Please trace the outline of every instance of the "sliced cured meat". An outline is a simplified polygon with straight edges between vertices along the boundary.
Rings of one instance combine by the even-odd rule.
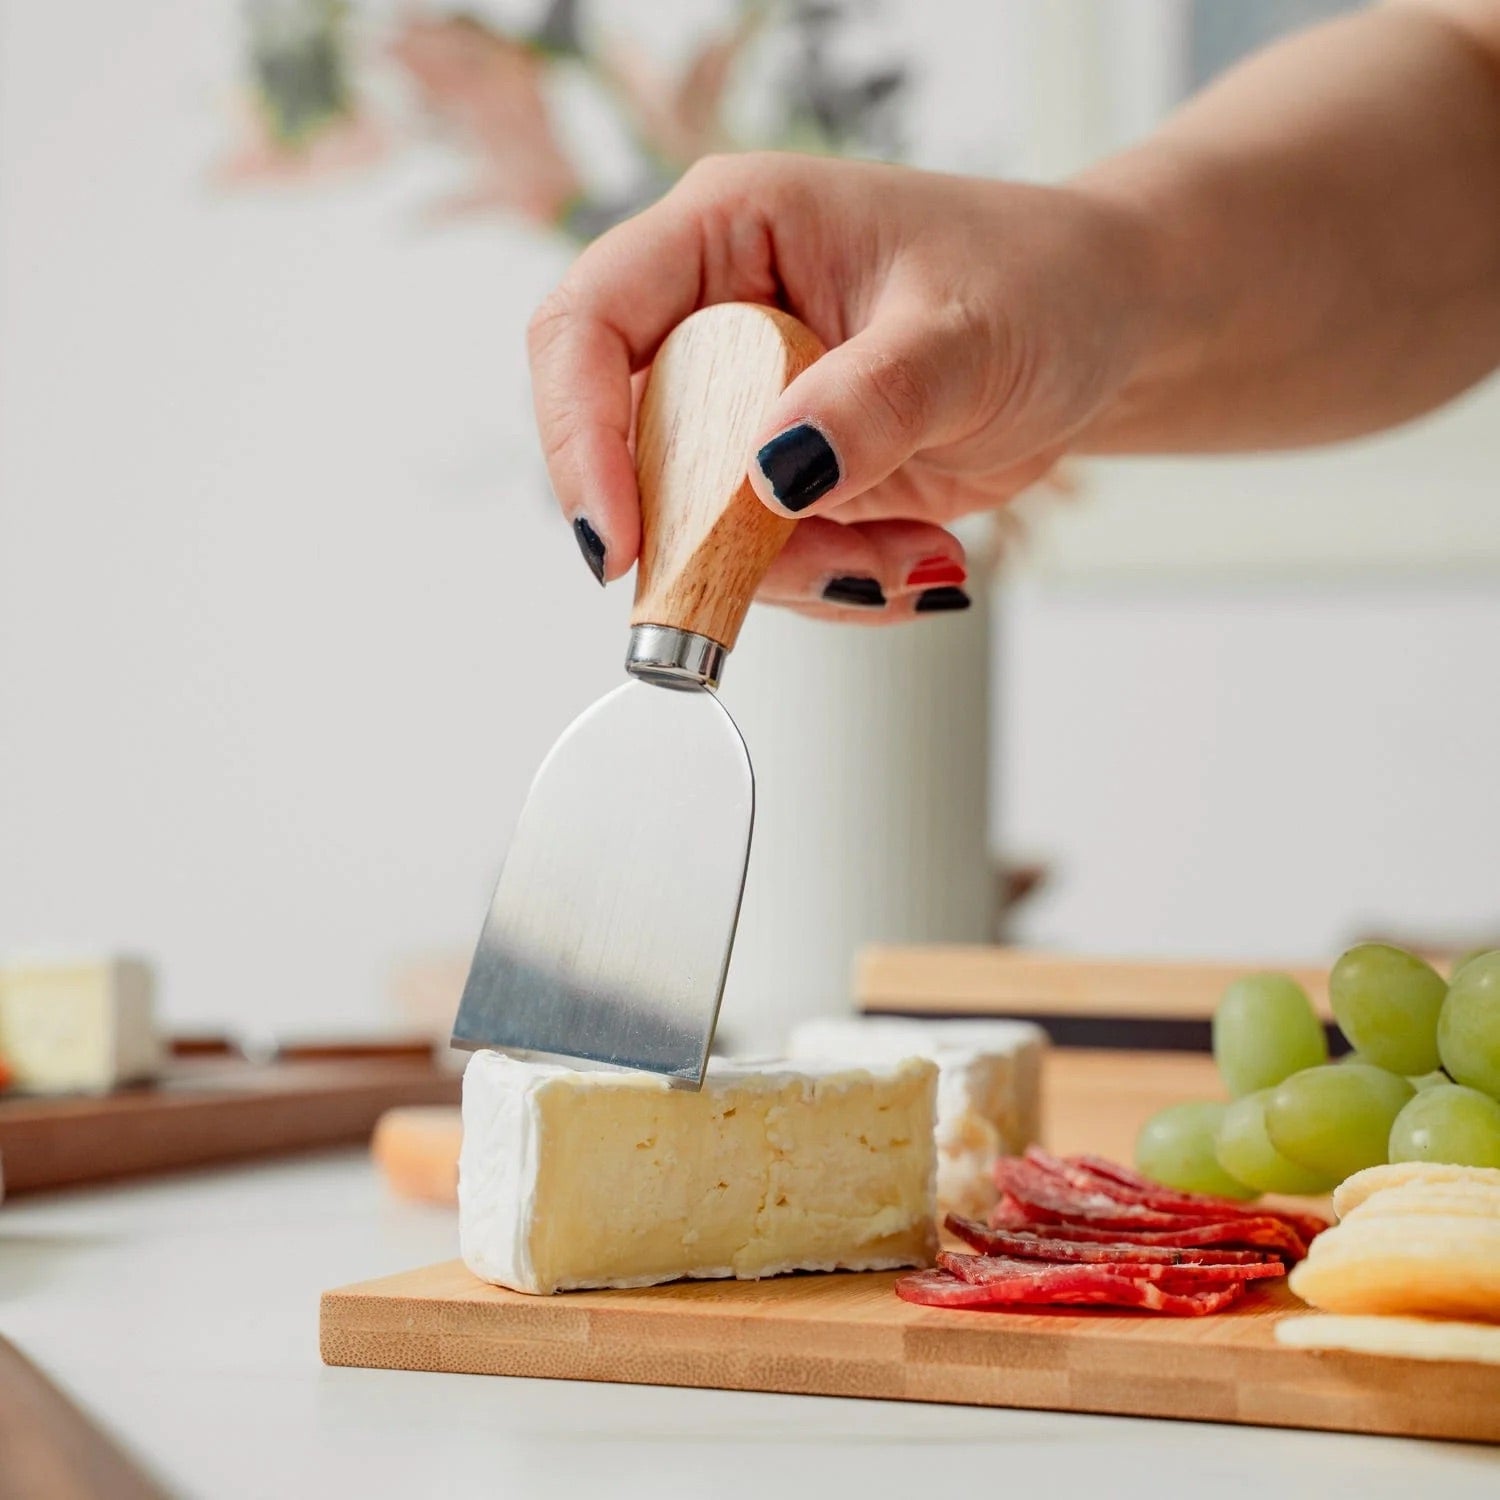
[[[983,1289],[974,1287],[948,1272],[941,1270],[923,1270],[902,1275],[895,1283],[895,1291],[903,1300],[929,1306],[975,1307],[984,1305],[988,1300],[983,1294]]]
[[[1305,1256],[1305,1247],[1289,1227],[1275,1219],[1239,1219],[1225,1223],[1197,1222],[1190,1228],[1171,1231],[1109,1228],[1083,1223],[1045,1223],[1032,1226],[1036,1231],[1060,1239],[1097,1243],[1126,1243],[1180,1248],[1213,1247],[1264,1248],[1289,1261],[1298,1261]]]
[[[1034,1146],[1027,1150],[1026,1159],[1081,1191],[1106,1193],[1119,1201],[1134,1203],[1163,1212],[1186,1214],[1196,1213],[1219,1220],[1239,1216],[1280,1218],[1307,1242],[1328,1227],[1328,1222],[1318,1215],[1177,1190],[1166,1187],[1129,1168],[1089,1155],[1059,1159]]]
[[[1168,1229],[1187,1226],[1196,1216],[1168,1215],[1141,1205],[1122,1202],[1102,1192],[1081,1191],[1062,1181],[1049,1171],[1024,1158],[1002,1158],[996,1163],[994,1174],[996,1185],[1019,1203],[1033,1219],[1098,1223],[1102,1227],[1112,1226]]]
[[[1132,1262],[1105,1264],[1063,1264],[985,1254],[972,1255],[943,1252],[938,1257],[938,1266],[966,1281],[987,1284],[992,1281],[1028,1278],[1049,1285],[1072,1286],[1091,1278],[1119,1277],[1153,1283],[1168,1291],[1189,1292],[1286,1274],[1279,1261],[1243,1265],[1159,1264]]]
[[[1179,1316],[1200,1316],[1227,1308],[1243,1294],[1242,1282],[1189,1293],[1171,1292],[1156,1284],[1090,1270],[1086,1275],[1077,1268],[1065,1268],[1072,1276],[1071,1284],[1052,1283],[1033,1277],[1002,1278],[980,1283],[968,1282],[944,1270],[921,1271],[900,1277],[894,1287],[901,1298],[920,1305],[966,1308],[1019,1308],[1041,1306],[1097,1306],[1150,1311]]]
[[[990,1227],[995,1229],[1012,1228],[1020,1230],[1034,1227],[1035,1222],[1013,1196],[1003,1190],[989,1216]]]
[[[1165,1290],[1183,1293],[1286,1274],[1279,1262],[1233,1265],[1157,1264],[1138,1262],[1099,1264],[1055,1263],[984,1254],[968,1255],[941,1252],[937,1265],[966,1281],[985,1284],[997,1280],[1030,1279],[1043,1285],[1071,1287],[1096,1278],[1118,1278],[1155,1283]]]
[[[1270,1274],[1281,1274],[1282,1263],[1267,1252],[1142,1244],[1125,1240],[1081,1241],[1059,1237],[1048,1225],[1025,1229],[993,1228],[959,1215],[949,1214],[944,1221],[948,1231],[981,1253],[1037,1260],[1082,1263],[1128,1262],[1169,1265],[1271,1266]]]
[[[1271,1214],[1235,1215],[1218,1221],[1205,1214],[1172,1214],[1134,1203],[1117,1201],[1105,1193],[1075,1190],[1048,1170],[1024,1158],[1004,1158],[995,1165],[996,1184],[1018,1204],[1034,1222],[1125,1232],[1105,1238],[1134,1238],[1138,1233],[1167,1235],[1155,1243],[1206,1244],[1264,1246],[1297,1260],[1304,1257],[1306,1246],[1293,1226]],[[1180,1238],[1187,1233],[1228,1223],[1234,1226],[1228,1235],[1221,1234],[1207,1240]],[[1019,1227],[1008,1210],[1004,1224],[993,1227]]]

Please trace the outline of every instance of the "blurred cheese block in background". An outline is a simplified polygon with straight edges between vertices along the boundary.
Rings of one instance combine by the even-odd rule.
[[[16,1088],[36,1092],[105,1091],[117,1085],[149,1079],[158,1071],[161,1050],[154,1024],[154,979],[150,966],[140,960],[118,957],[96,960],[9,959],[0,964],[0,1051]]]
[[[1001,1020],[925,1020],[890,1017],[848,1017],[811,1020],[794,1029],[789,1050],[793,1059],[842,1059],[846,1065],[871,1065],[919,1055],[939,1066],[936,1136],[938,1159],[937,1196],[940,1210],[983,1219],[996,1200],[992,1169],[998,1156],[1018,1154],[1040,1138],[1040,1080],[1047,1037],[1041,1028],[1028,1022]]]
[[[1468,1361],[1500,1365],[1500,1324],[1410,1317],[1351,1316],[1312,1314],[1278,1320],[1274,1331],[1280,1344],[1300,1349],[1341,1351],[1436,1361]]]
[[[461,1250],[467,1266],[481,1279],[531,1294],[597,1287],[645,1286],[687,1277],[759,1278],[799,1270],[865,1270],[930,1264],[936,1252],[933,1193],[936,1067],[920,1059],[863,1070],[815,1065],[712,1062],[701,1092],[672,1089],[663,1078],[637,1073],[574,1070],[480,1051],[465,1071],[459,1188]]]
[[[458,1203],[457,1178],[462,1132],[461,1111],[457,1106],[400,1107],[386,1112],[378,1121],[370,1144],[374,1161],[392,1191],[405,1198],[453,1206]]]

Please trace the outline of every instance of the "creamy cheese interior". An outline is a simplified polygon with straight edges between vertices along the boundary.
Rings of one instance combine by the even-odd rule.
[[[937,1198],[940,1209],[983,1218],[997,1199],[992,1174],[997,1157],[1019,1153],[1040,1138],[1040,1081],[1046,1034],[1033,1023],[1007,1020],[926,1020],[898,1017],[832,1017],[807,1021],[794,1030],[790,1049],[795,1059],[840,1057],[846,1064],[864,1065],[915,1056],[927,1057],[939,1067],[936,1135],[938,1155]]]
[[[650,1284],[686,1277],[762,1277],[795,1270],[874,1269],[929,1263],[935,1251],[933,1126],[936,1068],[917,1059],[864,1071],[779,1064],[714,1064],[700,1093],[684,1092],[646,1075],[571,1070],[480,1051],[466,1070],[459,1193],[462,1253],[471,1270],[486,1280],[527,1292]]]

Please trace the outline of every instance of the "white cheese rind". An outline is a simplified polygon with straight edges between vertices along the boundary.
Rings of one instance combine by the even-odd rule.
[[[838,1057],[850,1065],[869,1065],[911,1056],[926,1057],[938,1066],[936,1141],[938,1166],[936,1191],[939,1211],[984,1218],[997,1198],[992,1171],[999,1156],[1018,1154],[1040,1138],[1040,1079],[1047,1038],[1041,1028],[1029,1022],[1002,1020],[930,1020],[884,1016],[820,1018],[803,1023],[792,1034],[790,1054],[798,1060]]]
[[[686,1277],[758,1278],[791,1271],[885,1269],[930,1263],[937,1249],[934,1215],[936,1068],[920,1059],[861,1071],[842,1067],[713,1063],[701,1092],[678,1091],[650,1075],[575,1070],[478,1051],[465,1072],[459,1184],[461,1254],[477,1277],[534,1294],[599,1287],[639,1287]]]
[[[149,965],[127,957],[95,960],[11,959],[0,965],[0,1051],[20,1088],[38,1092],[101,1091],[154,1076],[159,1066],[160,1045],[154,1022],[154,979]]]

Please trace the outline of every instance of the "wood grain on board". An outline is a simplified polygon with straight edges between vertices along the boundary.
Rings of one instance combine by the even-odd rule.
[[[906,1014],[1088,1017],[1172,1021],[1207,1021],[1228,984],[1247,973],[1270,969],[1289,974],[1306,988],[1319,1017],[1331,1022],[1326,968],[1263,963],[1179,962],[1062,957],[1006,947],[929,945],[925,946],[875,946],[864,949],[856,960],[854,986],[856,1005],[865,1012]]]
[[[1276,1319],[1304,1308],[1282,1287],[1249,1295],[1242,1311],[1184,1320],[1089,1311],[1022,1313],[922,1308],[902,1302],[891,1290],[897,1273],[789,1276],[760,1282],[694,1282],[633,1291],[528,1296],[485,1285],[454,1261],[324,1293],[321,1310],[321,1355],[332,1365],[884,1398],[1490,1441],[1500,1440],[1500,1368],[1290,1350],[1274,1343]]]
[[[6,1340],[0,1337],[0,1500],[165,1500],[166,1493]]]
[[[19,1096],[0,1099],[0,1155],[8,1194],[275,1154],[296,1150],[364,1142],[383,1112],[396,1106],[457,1104],[461,1077],[438,1068],[426,1057],[362,1057],[348,1060],[290,1061],[259,1065],[237,1060],[176,1058],[158,1083],[99,1096],[52,1098]]]

